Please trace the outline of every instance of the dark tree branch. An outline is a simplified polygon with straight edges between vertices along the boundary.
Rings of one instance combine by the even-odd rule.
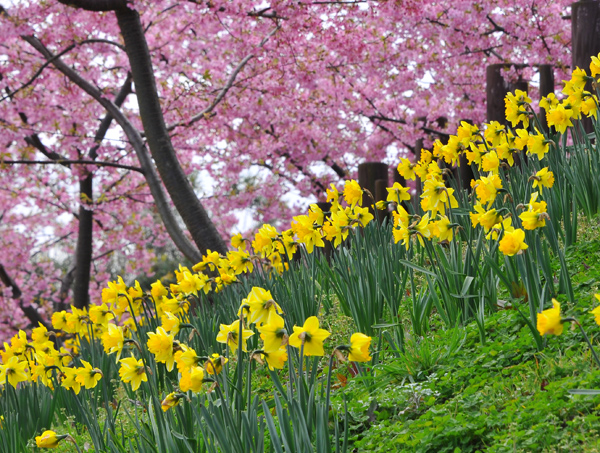
[[[25,304],[21,297],[22,293],[19,287],[13,279],[8,274],[2,264],[0,264],[0,280],[6,287],[10,287],[12,290],[12,299],[17,300],[20,308],[31,323],[32,325],[37,327],[40,324],[51,330],[51,326],[48,326],[42,317],[35,308],[34,306]]]
[[[12,99],[12,97],[20,91],[31,85],[41,74],[46,67],[51,64],[54,59],[57,59],[71,50],[76,47],[76,44],[72,44],[62,51],[54,56],[52,59],[48,60],[44,63],[42,65],[34,74],[28,81],[2,98],[0,98],[0,102],[1,102],[7,99]]]
[[[90,160],[76,160],[62,159],[47,161],[23,160],[0,160],[0,166],[4,164],[9,165],[23,164],[30,165],[63,165],[68,167],[71,165],[79,164],[84,165],[92,165],[100,167],[111,167],[134,171],[144,174],[144,170],[139,167],[130,166],[111,162],[106,162]]]
[[[218,94],[211,104],[207,107],[187,120],[178,122],[167,126],[167,130],[171,131],[177,127],[182,125],[189,126],[201,119],[206,118],[211,114],[216,107],[224,98],[233,85],[238,75],[250,60],[256,56],[252,53],[243,58],[242,60],[234,70],[230,76],[224,87],[220,90]],[[261,42],[257,48],[263,48],[269,38],[273,36],[281,27],[278,24]]]
[[[162,220],[171,238],[180,251],[192,262],[197,262],[201,260],[202,256],[181,230],[177,220],[171,211],[169,204],[152,161],[149,156],[143,140],[139,132],[114,103],[105,97],[101,91],[87,81],[60,59],[56,59],[53,64],[57,69],[99,103],[111,114],[127,136],[131,145],[135,151]],[[53,54],[34,36],[20,36],[47,59],[52,58]]]
[[[121,44],[117,42],[105,39],[101,39],[95,38],[97,39],[87,39],[80,42],[78,43],[80,44],[95,43],[102,43],[111,45],[116,47],[124,51],[125,51],[125,47]]]
[[[27,144],[35,148],[48,158],[52,160],[52,162],[60,164],[69,167],[69,164],[67,163],[68,159],[55,152],[48,149],[43,143],[37,134],[32,134],[34,135],[26,136],[24,139]]]

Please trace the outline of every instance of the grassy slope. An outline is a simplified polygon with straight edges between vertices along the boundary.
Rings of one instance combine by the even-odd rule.
[[[420,452],[473,451],[507,452],[512,451],[600,451],[600,396],[570,395],[566,389],[600,389],[600,371],[594,363],[579,331],[574,325],[567,325],[562,336],[546,338],[546,348],[541,352],[536,351],[529,330],[516,310],[504,310],[486,319],[487,343],[482,345],[475,325],[467,326],[463,347],[449,358],[440,357],[451,341],[449,332],[441,332],[423,341],[409,353],[412,376],[406,371],[407,360],[392,365],[393,380],[369,397],[360,383],[346,387],[354,422],[353,429],[356,451],[416,451]],[[564,315],[578,317],[591,338],[597,337],[600,329],[588,311],[598,304],[593,299],[593,292],[600,292],[600,220],[596,218],[582,227],[579,242],[568,251],[568,263],[577,297],[575,305],[563,302]],[[434,366],[418,366],[420,362],[432,362],[431,357],[440,359]]]

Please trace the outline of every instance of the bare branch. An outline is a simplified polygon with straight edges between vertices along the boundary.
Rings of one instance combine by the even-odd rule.
[[[0,168],[3,164],[10,165],[22,164],[35,165],[64,165],[66,166],[75,164],[82,165],[93,165],[101,167],[111,167],[134,171],[144,174],[144,170],[139,167],[130,166],[111,162],[104,162],[93,160],[78,160],[58,159],[56,160],[45,161],[25,160],[0,160]]]
[[[44,320],[33,305],[25,305],[24,301],[21,298],[22,293],[19,287],[13,279],[8,274],[2,264],[0,264],[0,281],[6,286],[12,288],[12,298],[18,301],[19,306],[25,315],[30,321],[33,326],[37,326],[39,323],[48,328],[52,329]]]
[[[87,39],[80,42],[78,43],[80,44],[95,43],[102,43],[112,45],[120,49],[121,50],[125,51],[125,47],[121,44],[117,42],[105,39],[101,39],[95,38],[97,39]]]
[[[170,207],[156,170],[139,132],[114,103],[104,96],[98,88],[92,85],[72,68],[58,58],[53,60],[53,65],[61,72],[103,106],[121,127],[127,136],[136,153],[160,215],[170,236],[180,251],[193,262],[199,262],[203,257],[183,233]],[[47,60],[54,57],[50,51],[34,36],[22,36],[22,38],[43,55]]]
[[[219,93],[210,105],[190,118],[189,120],[177,122],[167,126],[167,130],[171,131],[177,127],[182,126],[189,126],[211,114],[218,104],[223,100],[227,93],[232,87],[238,75],[244,67],[256,55],[252,54],[249,54],[239,63],[230,76],[225,86],[221,89]],[[269,38],[273,36],[281,27],[279,23],[261,42],[257,48],[261,48],[265,45]]]
[[[0,99],[0,103],[1,102],[7,99],[11,99],[15,94],[29,86],[37,79],[43,71],[48,65],[52,64],[53,60],[59,58],[71,50],[76,47],[76,44],[72,44],[59,53],[55,55],[52,59],[48,60],[44,63],[42,65],[28,81],[13,91],[7,94],[7,95]]]

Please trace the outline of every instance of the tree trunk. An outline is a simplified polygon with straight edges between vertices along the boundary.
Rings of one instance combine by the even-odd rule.
[[[129,8],[115,9],[120,30],[123,36],[126,50],[130,63],[142,121],[148,144],[162,180],[176,208],[191,234],[194,241],[203,254],[209,249],[223,254],[227,253],[227,246],[220,236],[194,191],[177,158],[167,130],[158,97],[150,55],[138,12]]]
[[[86,177],[80,181],[80,199],[79,218],[78,239],[75,254],[75,270],[73,294],[74,302],[74,306],[80,309],[89,306],[89,290],[90,276],[93,248],[93,173],[88,173]],[[89,150],[88,155],[91,160],[95,160],[97,156],[97,151],[108,130],[113,119],[113,116],[107,113],[101,122],[95,137],[96,144]],[[116,97],[114,103],[120,107],[131,92],[131,77],[129,74],[126,80]]]

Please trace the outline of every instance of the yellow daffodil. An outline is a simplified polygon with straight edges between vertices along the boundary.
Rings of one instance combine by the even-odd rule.
[[[514,127],[521,122],[523,123],[523,127],[526,128],[529,126],[529,116],[526,109],[527,105],[531,103],[531,98],[528,97],[526,92],[519,90],[515,90],[514,94],[512,93],[508,93],[505,98],[505,114],[507,121],[511,122],[512,127]]]
[[[538,212],[531,210],[521,213],[519,216],[522,222],[523,227],[527,230],[533,230],[545,226],[546,222],[546,218],[548,217],[547,213],[543,212]]]
[[[344,189],[344,194],[343,192],[344,199],[348,205],[353,206],[357,205],[362,206],[362,202],[363,190],[360,186],[357,181],[353,180],[345,182]]]
[[[482,156],[487,152],[485,145],[481,144],[470,143],[469,148],[464,154],[466,158],[469,165],[476,164],[480,169]]]
[[[175,362],[177,363],[177,367],[180,373],[190,369],[190,368],[199,364],[201,360],[194,349],[181,344],[181,350],[176,352],[174,355]]]
[[[525,232],[521,229],[515,229],[513,232],[505,231],[502,238],[499,243],[499,250],[504,254],[508,256],[513,256],[521,252],[529,247],[524,241],[525,237]]]
[[[549,139],[548,141],[545,136],[536,128],[537,135],[530,135],[527,145],[528,149],[526,154],[532,155],[536,155],[540,161],[542,160],[549,150],[549,144],[552,143]]]
[[[102,305],[97,305],[90,307],[89,311],[89,315],[90,319],[94,325],[102,325],[105,329],[111,319],[114,319],[114,314],[104,302]]]
[[[367,224],[371,222],[374,218],[373,214],[371,214],[368,208],[356,206],[352,208],[348,208],[347,216],[353,225],[359,225],[364,228]]]
[[[414,180],[416,178],[414,169],[416,165],[412,163],[406,158],[401,158],[400,163],[397,168],[398,173],[407,180]]]
[[[213,353],[209,359],[204,363],[204,368],[208,374],[214,375],[218,375],[222,371],[223,367],[228,361],[228,359],[224,357],[217,353]]]
[[[30,378],[28,371],[28,362],[25,360],[20,360],[17,356],[13,356],[4,364],[0,364],[0,384],[4,384],[7,380],[15,389],[20,381],[21,382],[28,381]]]
[[[39,323],[39,327],[33,329],[32,331],[31,336],[33,343],[42,344],[47,343],[50,337],[50,336],[48,331],[46,327]]]
[[[339,193],[336,187],[332,182],[329,189],[326,189],[326,201],[331,203],[332,204],[331,211],[332,213],[338,210],[339,208]]]
[[[294,347],[299,348],[304,344],[304,354],[307,356],[324,356],[323,341],[331,335],[327,330],[319,328],[319,321],[316,316],[312,316],[307,319],[302,327],[294,326],[294,332],[289,339],[289,344]]]
[[[50,430],[46,430],[39,436],[35,437],[36,444],[38,448],[48,448],[48,449],[57,447],[60,441],[69,436],[67,435],[57,435],[55,431]]]
[[[127,293],[127,287],[124,282],[122,277],[118,276],[118,281],[108,282],[108,288],[104,288],[102,291],[102,302],[110,306],[112,305],[114,309],[119,303],[119,299],[123,298]]]
[[[515,132],[516,132],[516,136],[514,140],[514,143],[517,149],[522,151],[527,145],[530,138],[529,130],[525,129],[516,129]]]
[[[392,232],[394,241],[396,243],[402,241],[402,243],[406,248],[408,250],[410,246],[410,232],[407,224],[401,224],[398,228],[394,228]]]
[[[600,306],[597,307],[590,311],[595,317],[595,321],[599,326],[600,324]],[[600,294],[594,294],[594,296],[600,303]]]
[[[488,176],[483,176],[477,180],[472,180],[471,186],[474,188],[478,199],[481,204],[487,204],[488,208],[495,200],[499,189],[502,189],[502,182],[500,178],[497,174],[490,173]]]
[[[154,300],[158,303],[162,298],[167,296],[168,295],[168,291],[164,286],[160,280],[157,280],[157,281],[151,284],[151,295]]]
[[[171,408],[179,404],[180,400],[186,395],[184,395],[180,393],[173,392],[169,394],[163,399],[163,400],[161,404],[161,409],[165,412]]]
[[[600,72],[600,59],[598,58],[600,54],[597,56],[592,56],[591,59],[592,60],[590,64],[590,72],[592,77],[596,77]]]
[[[176,316],[170,312],[166,311],[161,317],[161,324],[165,331],[171,333],[175,335],[179,332],[180,328],[181,320]]]
[[[287,338],[287,333],[284,327],[284,319],[275,312],[272,312],[268,318],[268,322],[258,327],[260,334],[260,336],[264,343],[263,350],[268,353],[279,350],[282,346],[286,344]]]
[[[221,343],[226,343],[231,350],[232,355],[237,351],[239,344],[238,338],[239,334],[240,321],[239,319],[230,324],[231,325],[220,324],[220,330],[217,335],[216,340]],[[255,335],[253,331],[246,329],[242,329],[242,350],[247,353],[247,346],[246,341],[250,336]]]
[[[308,253],[312,253],[315,246],[320,247],[324,247],[324,243],[322,237],[323,235],[320,226],[314,224],[310,217],[305,215],[294,216],[291,227],[299,242],[305,245]]]
[[[564,107],[564,105],[560,104],[555,107],[547,111],[546,118],[547,116],[547,122],[549,126],[554,126],[559,133],[565,133],[567,127],[572,127],[573,125],[571,119],[573,116],[573,111]]]
[[[190,390],[195,393],[201,392],[204,378],[204,372],[203,367],[195,366],[190,369],[183,372],[179,381],[179,387],[182,392],[186,392]]]
[[[51,317],[51,320],[53,328],[57,330],[61,330],[66,326],[67,320],[66,315],[67,315],[66,311],[62,310],[63,311],[53,313]]]
[[[80,360],[84,366],[76,369],[76,381],[81,385],[85,386],[86,389],[94,388],[102,377],[102,372],[97,368],[92,368],[91,364],[84,360]]]
[[[403,187],[399,182],[395,182],[392,187],[386,189],[388,193],[386,201],[390,202],[394,202],[399,204],[403,201],[407,201],[410,200],[409,187]]]
[[[498,223],[502,220],[502,216],[494,208],[484,212],[479,216],[477,220],[479,224],[483,226],[486,233]]]
[[[572,72],[570,81],[563,80],[564,86],[562,93],[568,95],[572,94],[576,90],[583,90],[587,81],[589,78],[586,73],[584,69],[581,69],[577,66]]]
[[[372,338],[364,334],[358,332],[351,335],[351,345],[349,351],[348,360],[354,362],[369,362],[372,358],[369,353],[369,349],[371,342]]]
[[[482,156],[481,165],[482,170],[487,172],[491,172],[495,174],[498,173],[500,162],[498,155],[495,151],[491,151]]]
[[[278,233],[276,229],[270,225],[264,224],[258,231],[255,236],[252,246],[256,254],[260,254],[263,258],[269,255],[273,252],[273,241],[278,237]]]
[[[81,388],[81,384],[77,380],[77,369],[73,368],[64,368],[63,372],[61,376],[62,380],[61,381],[61,386],[68,390],[73,390],[76,395],[78,395]]]
[[[541,335],[550,334],[558,335],[562,334],[563,330],[563,325],[561,322],[560,307],[560,303],[554,299],[552,300],[553,308],[545,310],[537,314],[537,329]]]
[[[158,327],[156,332],[148,332],[148,338],[147,345],[149,352],[155,355],[155,360],[158,362],[165,363],[168,371],[172,371],[174,364],[174,334],[168,334],[162,327]]]
[[[135,357],[128,357],[120,360],[121,366],[119,370],[119,375],[124,383],[131,383],[132,389],[134,392],[139,388],[142,382],[147,382],[147,377],[145,367],[142,359],[137,360]]]
[[[117,353],[116,360],[118,362],[124,346],[125,336],[125,332],[123,326],[118,326],[112,323],[108,323],[106,332],[101,336],[101,338],[104,349],[107,354]]]
[[[552,171],[549,171],[548,167],[545,167],[538,171],[533,178],[532,176],[533,182],[533,187],[534,189],[539,187],[540,193],[542,193],[544,187],[551,188],[555,181],[554,175]]]
[[[234,271],[236,275],[242,273],[253,273],[254,266],[249,253],[245,251],[238,250],[234,251],[228,252],[227,256]]]
[[[262,355],[265,359],[270,370],[279,369],[283,369],[284,366],[288,359],[287,351],[285,347],[274,351],[268,352],[265,351]]]
[[[451,226],[450,221],[447,216],[441,216],[437,221],[430,223],[431,227],[430,229],[432,236],[437,237],[441,241],[452,241],[453,235],[453,230]]]

